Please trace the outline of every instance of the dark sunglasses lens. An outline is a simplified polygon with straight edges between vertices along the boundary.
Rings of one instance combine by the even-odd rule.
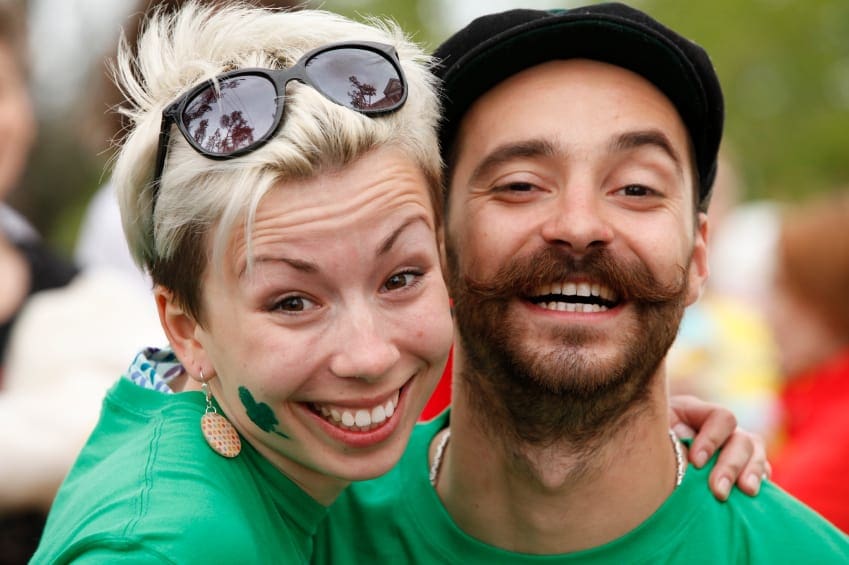
[[[306,72],[311,82],[320,89],[327,97],[341,105],[366,113],[377,113],[392,110],[398,107],[404,98],[404,84],[398,71],[389,59],[377,52],[365,49],[347,47],[324,51],[312,57],[306,64]]]
[[[241,75],[219,81],[217,90],[214,86],[203,89],[188,102],[181,116],[182,123],[198,147],[213,155],[229,155],[246,149],[269,134],[275,123],[276,107],[276,92],[273,84],[265,77],[253,75]]]

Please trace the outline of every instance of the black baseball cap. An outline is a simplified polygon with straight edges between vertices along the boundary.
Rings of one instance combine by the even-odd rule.
[[[449,38],[437,48],[435,74],[443,81],[443,120],[440,126],[440,144],[445,158],[452,147],[462,118],[475,101],[501,81],[530,67],[553,60],[575,58],[592,59],[622,67],[640,75],[655,85],[675,106],[687,129],[693,145],[699,184],[699,209],[706,211],[715,175],[724,119],[723,98],[718,78],[708,55],[700,46],[666,27],[643,12],[620,3],[606,3],[571,9],[555,10],[516,9],[479,17]]]

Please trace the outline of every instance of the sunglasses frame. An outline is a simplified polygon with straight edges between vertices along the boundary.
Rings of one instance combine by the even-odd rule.
[[[401,108],[406,101],[408,92],[407,82],[395,48],[387,44],[364,41],[349,41],[330,44],[308,51],[293,66],[284,69],[242,68],[226,72],[198,84],[181,95],[163,110],[161,122],[155,168],[152,186],[152,200],[154,207],[158,196],[160,183],[170,142],[171,126],[175,125],[192,148],[205,157],[216,160],[224,160],[234,158],[259,149],[275,135],[282,124],[285,101],[285,90],[288,83],[295,80],[311,87],[333,103],[365,115],[377,115],[391,113]],[[209,88],[217,89],[220,82],[239,76],[259,76],[268,80],[275,87],[275,114],[272,127],[256,141],[231,153],[222,154],[209,152],[197,143],[184,124],[181,117],[187,106],[199,94]],[[338,102],[311,80],[307,73],[307,65],[312,58],[327,52],[344,49],[355,49],[377,53],[393,66],[403,87],[401,99],[390,107],[374,109],[357,109]]]

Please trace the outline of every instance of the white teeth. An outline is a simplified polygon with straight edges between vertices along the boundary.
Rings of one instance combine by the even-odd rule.
[[[371,410],[371,422],[376,424],[385,421],[386,417],[385,410],[383,406],[378,406]]]
[[[367,431],[382,424],[394,414],[400,395],[400,391],[396,391],[394,395],[382,405],[378,405],[370,409],[364,408],[352,410],[343,409],[321,405],[315,405],[315,410],[323,416],[328,421],[340,427],[352,429],[356,431]]]
[[[355,424],[360,427],[363,428],[371,424],[371,416],[370,411],[361,409],[356,412],[355,417]]]
[[[563,283],[554,283],[543,285],[534,290],[534,294],[539,297],[546,296],[561,296],[596,297],[606,301],[614,302],[618,300],[616,293],[609,288],[599,283],[583,282],[567,282]],[[538,304],[545,308],[553,310],[563,310],[558,304],[561,301],[553,301],[545,303]],[[607,311],[607,307],[602,306],[600,311]],[[582,311],[579,307],[578,311]]]
[[[604,312],[610,309],[606,306],[595,304],[588,304],[565,302],[549,302],[538,304],[542,307],[549,310],[565,312],[593,313],[600,312]],[[387,418],[391,415],[387,409]]]

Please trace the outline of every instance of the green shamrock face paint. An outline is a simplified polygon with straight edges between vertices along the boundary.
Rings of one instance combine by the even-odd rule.
[[[269,433],[274,433],[289,440],[289,436],[275,429],[279,423],[272,409],[268,404],[261,402],[257,403],[252,394],[245,386],[239,386],[239,397],[244,407],[249,418],[262,430]]]

